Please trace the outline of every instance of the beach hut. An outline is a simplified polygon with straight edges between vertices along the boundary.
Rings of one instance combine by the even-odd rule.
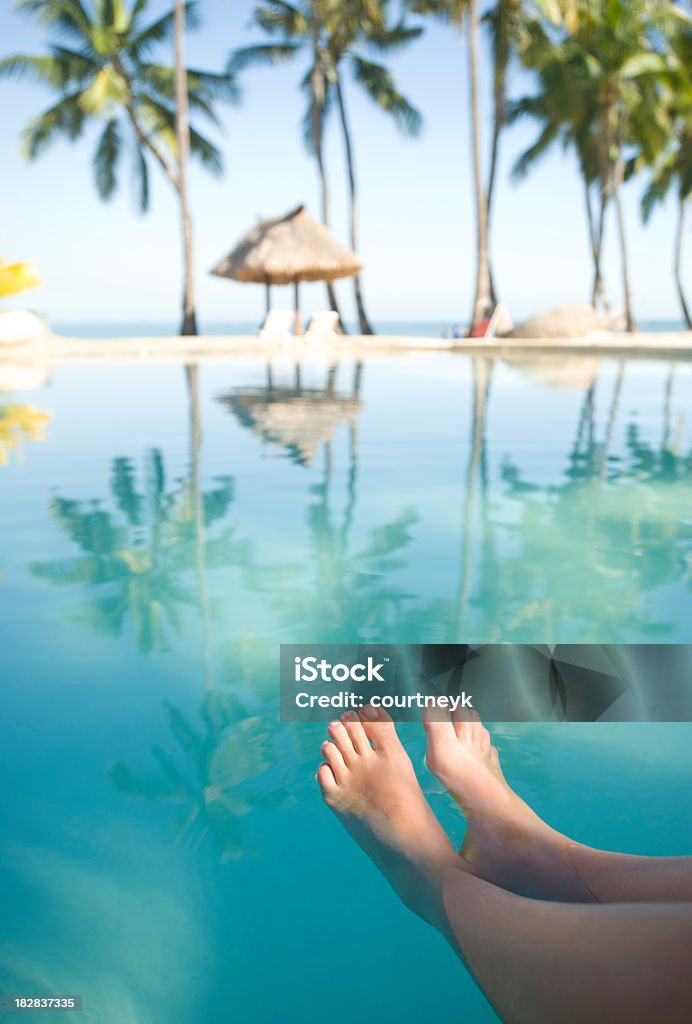
[[[212,275],[239,281],[264,284],[267,290],[266,311],[270,311],[270,288],[272,284],[281,285],[292,284],[294,288],[295,330],[297,334],[302,333],[299,290],[301,282],[330,281],[357,274],[364,267],[357,255],[334,240],[325,227],[314,220],[301,205],[287,214],[261,221],[243,236],[233,250],[212,269]]]

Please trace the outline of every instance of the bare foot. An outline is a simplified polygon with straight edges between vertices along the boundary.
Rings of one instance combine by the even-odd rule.
[[[442,906],[440,874],[446,870],[464,868],[463,862],[440,825],[421,791],[411,762],[398,737],[392,719],[382,710],[367,706],[360,716],[350,712],[328,726],[329,738],[320,748],[325,762],[318,768],[317,777],[325,802],[337,815],[349,833],[376,864],[409,908],[442,930],[446,927]]]
[[[468,867],[476,876],[519,894],[545,899],[581,902],[595,901],[573,865],[570,850],[575,844],[548,826],[509,786],[502,773],[497,750],[492,746],[489,734],[475,712],[465,712],[454,720],[435,711],[425,715],[424,724],[428,737],[426,760],[428,767],[456,800],[467,820],[467,830],[461,853]]]

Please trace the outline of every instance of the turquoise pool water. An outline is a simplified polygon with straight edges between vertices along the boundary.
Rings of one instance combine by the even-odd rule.
[[[2,847],[0,851],[0,991],[83,993],[85,1012],[40,1018],[114,1024],[310,1024],[379,1019],[404,1024],[496,1021],[493,1011],[441,940],[409,914],[321,805],[314,781],[321,727],[278,724],[277,658],[280,641],[690,642],[692,638],[692,364],[583,358],[508,364],[437,354],[366,360],[362,365],[237,360],[203,365],[190,375],[181,366],[60,366],[35,390],[0,395],[0,729]],[[542,815],[582,841],[635,853],[692,852],[692,725],[497,726],[506,774]],[[406,725],[405,738],[434,807],[456,840],[464,825],[423,767],[420,734]]]

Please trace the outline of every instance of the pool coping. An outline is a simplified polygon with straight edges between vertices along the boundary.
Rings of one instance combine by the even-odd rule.
[[[598,332],[579,339],[529,338],[460,339],[399,336],[344,336],[332,341],[320,341],[294,337],[289,340],[267,341],[251,335],[82,339],[49,335],[43,340],[0,344],[0,362],[22,363],[103,362],[183,362],[253,356],[307,358],[318,356],[338,359],[431,352],[442,352],[481,356],[501,356],[520,353],[531,354],[609,355],[633,358],[654,358],[665,356],[692,360],[692,332],[624,334]]]

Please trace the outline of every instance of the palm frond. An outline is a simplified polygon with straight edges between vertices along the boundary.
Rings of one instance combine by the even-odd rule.
[[[76,139],[81,133],[84,124],[85,114],[80,105],[82,93],[78,90],[65,96],[42,113],[30,121],[22,135],[23,150],[28,159],[35,159],[58,135],[64,135],[71,140]]]
[[[192,127],[190,129],[190,149],[191,155],[197,159],[203,167],[216,176],[220,176],[223,172],[224,168],[223,158],[219,149],[209,140]]]
[[[117,182],[117,169],[122,146],[122,142],[116,118],[108,121],[100,139],[94,155],[93,166],[96,185],[99,196],[105,200],[110,199],[116,188]]]
[[[232,52],[228,60],[226,67],[227,74],[231,76],[248,68],[259,66],[273,66],[293,59],[300,51],[299,43],[286,42],[271,44],[259,44],[239,48]]]
[[[392,117],[399,130],[410,136],[415,136],[420,133],[423,121],[421,114],[398,90],[394,76],[390,70],[382,65],[371,62],[354,55],[351,59],[354,79],[378,107]]]
[[[374,31],[365,33],[363,43],[376,52],[385,54],[399,51],[422,36],[424,30],[422,26],[410,26],[402,22],[383,31]]]
[[[412,0],[410,7],[411,11],[416,14],[431,16],[442,23],[461,27],[465,20],[469,7],[469,0]]]
[[[227,73],[212,73],[188,67],[187,76],[188,96],[191,102],[195,98],[202,98],[208,103],[217,100],[233,103],[240,99],[240,90],[234,77]],[[145,83],[167,99],[173,99],[175,92],[175,73],[172,67],[159,64],[146,63],[139,66],[139,77]]]
[[[286,38],[307,37],[311,34],[311,21],[298,7],[281,0],[268,0],[256,8],[252,18],[252,23],[261,29],[268,35],[281,35]]]
[[[0,60],[0,78],[29,78],[38,83],[57,89],[65,89],[70,85],[81,84],[98,69],[98,65],[88,58],[70,51],[55,48],[50,56],[11,55]]]
[[[543,129],[538,138],[519,158],[516,162],[512,170],[512,177],[518,180],[526,176],[529,170],[537,160],[545,154],[559,134],[559,126],[553,122],[549,122]]]
[[[175,11],[172,9],[134,35],[128,44],[133,56],[139,59],[144,59],[151,51],[157,45],[171,40],[173,36]],[[186,28],[192,31],[200,27],[200,22],[199,8],[196,0],[189,0],[185,4],[185,16]]]
[[[16,6],[18,11],[32,15],[45,27],[68,39],[81,42],[89,41],[93,22],[89,13],[80,0],[18,0]]]
[[[149,94],[138,93],[134,100],[136,112],[148,135],[164,147],[177,160],[177,144],[175,128],[175,108]],[[223,161],[221,153],[214,144],[195,129],[190,126],[190,153],[208,170],[217,176],[223,172]]]
[[[110,113],[113,109],[121,105],[128,95],[129,89],[126,79],[111,65],[107,64],[99,70],[90,83],[82,92],[80,99],[80,104],[87,115],[102,115]]]

